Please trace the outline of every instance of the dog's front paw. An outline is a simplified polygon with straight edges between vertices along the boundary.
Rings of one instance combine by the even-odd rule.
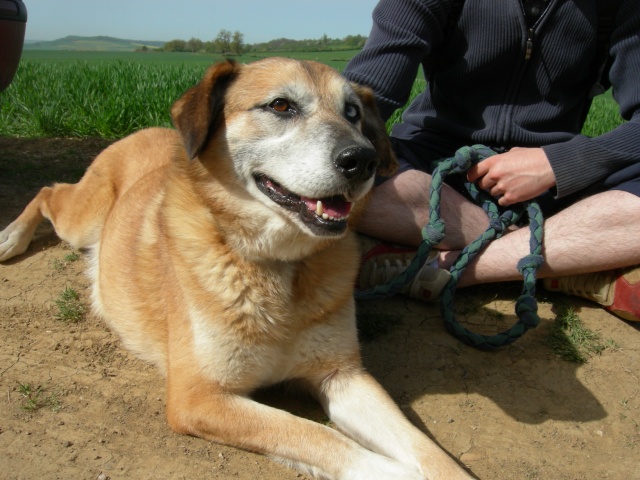
[[[361,459],[349,468],[344,474],[340,476],[340,480],[426,480],[427,478],[421,473],[417,467],[401,463],[397,461],[368,451]]]
[[[13,222],[0,232],[0,262],[6,261],[13,257],[24,253],[27,249],[32,238],[32,234],[19,224],[15,222]]]

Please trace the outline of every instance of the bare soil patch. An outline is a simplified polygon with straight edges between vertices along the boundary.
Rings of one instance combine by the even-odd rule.
[[[473,350],[446,333],[437,306],[418,303],[400,297],[359,303],[361,321],[378,323],[373,333],[363,343],[363,358],[369,370],[383,383],[411,420],[481,479],[640,479],[640,325],[621,320],[590,303],[572,298],[542,298],[540,306],[541,325],[511,346],[490,353]],[[57,320],[58,308],[55,302],[66,287],[74,288],[87,307],[88,293],[82,256],[76,261],[68,260],[69,247],[57,240],[50,225],[43,225],[27,254],[0,266],[0,479],[166,479],[199,478],[232,479],[300,479],[305,477],[266,458],[171,432],[165,422],[164,383],[155,370],[127,352],[99,319],[87,314],[78,324]],[[58,181],[76,181],[96,154],[110,142],[102,140],[52,139],[31,140],[0,137],[0,228],[5,228],[43,185]],[[493,285],[459,291],[455,303],[464,307],[470,328],[496,333],[514,322],[513,303],[519,292],[519,285]],[[561,301],[574,307],[586,327],[598,333],[607,347],[583,364],[570,363],[553,353],[546,340]],[[327,421],[321,410],[311,399],[276,389],[260,394],[261,399],[317,421]]]

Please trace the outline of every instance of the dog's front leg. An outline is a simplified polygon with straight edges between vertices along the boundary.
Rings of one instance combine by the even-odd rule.
[[[216,386],[201,378],[186,376],[182,371],[168,377],[167,415],[169,423],[175,431],[242,448],[274,457],[317,478],[343,480],[426,480],[417,467],[404,464],[368,450],[336,430],[320,424],[256,402],[248,398],[223,392]]]
[[[422,432],[411,424],[388,394],[373,377],[363,371],[357,372],[346,372],[336,371],[324,380],[319,387],[320,393],[319,398],[331,420],[346,434],[368,449],[407,464],[417,466],[428,479],[465,480],[473,478]]]

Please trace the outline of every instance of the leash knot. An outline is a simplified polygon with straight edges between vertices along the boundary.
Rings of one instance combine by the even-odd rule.
[[[466,172],[471,165],[471,159],[467,157],[461,156],[454,157],[454,161],[451,166],[450,171],[452,173],[461,173]]]
[[[521,323],[528,329],[535,328],[539,324],[540,320],[539,316],[537,314],[538,307],[535,299],[530,295],[522,295],[517,300],[515,310]]]
[[[463,147],[456,152],[454,156],[451,160],[451,164],[450,171],[453,173],[461,173],[465,172],[473,165],[478,162],[479,155],[477,150],[473,147]]]
[[[530,269],[538,270],[544,262],[543,256],[535,254],[529,254],[524,257],[518,262],[517,267],[519,273],[524,275],[525,270]]]
[[[440,219],[436,220],[438,221],[431,222],[422,229],[422,233],[423,239],[427,241],[432,247],[438,244],[444,239],[445,233],[445,223]]]

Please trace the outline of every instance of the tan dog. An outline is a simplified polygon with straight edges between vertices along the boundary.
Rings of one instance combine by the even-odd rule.
[[[79,184],[44,187],[19,217],[0,234],[0,261],[24,252],[43,217],[51,220],[59,236],[77,248],[91,248],[94,310],[120,335],[125,345],[145,360],[155,363],[166,377],[168,423],[176,431],[274,456],[319,478],[372,480],[379,479],[470,478],[461,468],[404,417],[398,407],[361,365],[352,292],[359,261],[355,237],[348,229],[372,185],[376,168],[389,171],[396,165],[370,90],[350,85],[336,72],[322,64],[269,58],[246,66],[228,62],[211,67],[201,82],[176,102],[171,112],[177,131],[156,128],[141,131],[115,143],[98,156]],[[302,384],[316,396],[340,431],[257,403],[247,397],[256,388],[288,380]]]

